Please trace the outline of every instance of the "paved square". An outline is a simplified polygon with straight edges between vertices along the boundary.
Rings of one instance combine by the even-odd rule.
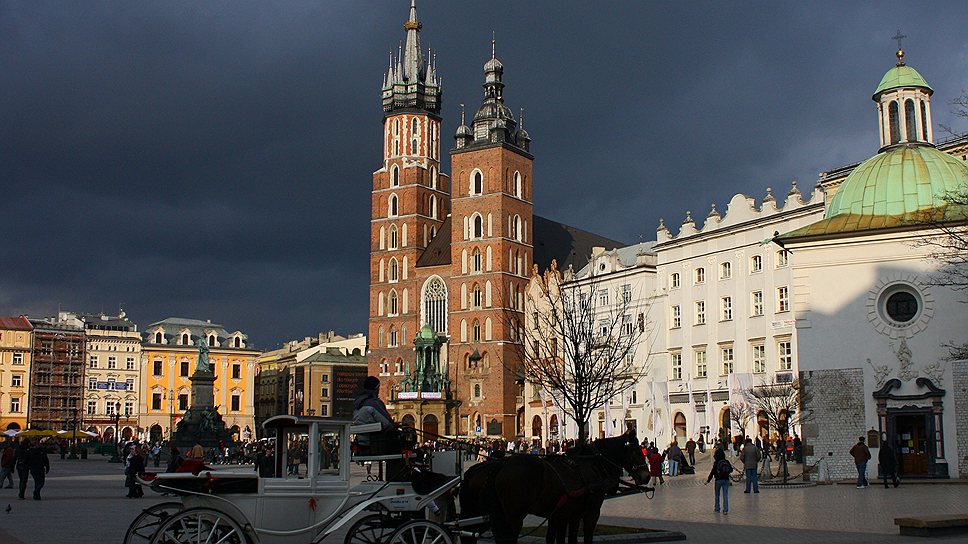
[[[602,521],[682,531],[691,543],[812,542],[839,544],[856,543],[924,543],[924,539],[899,536],[892,520],[900,515],[965,512],[968,508],[968,484],[922,485],[906,483],[896,490],[875,486],[859,491],[852,485],[830,485],[799,489],[762,489],[759,495],[744,495],[740,485],[731,487],[729,516],[713,513],[713,487],[703,485],[706,461],[701,460],[697,475],[668,478],[651,500],[639,495],[607,500]],[[142,509],[165,499],[149,491],[143,499],[126,499],[120,466],[98,457],[82,461],[69,461],[52,458],[52,466],[41,501],[17,500],[16,489],[0,489],[0,543],[68,542],[74,544],[121,542],[127,526]],[[957,542],[968,541],[968,535],[934,540]],[[328,542],[340,544],[344,535],[336,533]]]

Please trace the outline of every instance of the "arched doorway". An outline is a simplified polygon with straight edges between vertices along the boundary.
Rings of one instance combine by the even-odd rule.
[[[159,424],[155,424],[150,427],[149,432],[149,440],[152,442],[158,442],[163,440],[163,429]]]
[[[759,411],[757,414],[757,419],[758,433],[761,439],[765,441],[769,439],[770,431],[770,427],[768,419],[766,413],[763,411]]]
[[[559,433],[559,423],[557,414],[553,414],[550,416],[549,427],[549,433],[551,437],[557,438]]]
[[[411,428],[415,428],[415,417],[411,414],[405,414],[402,419],[401,422],[403,426]]]
[[[686,416],[681,412],[677,412],[674,417],[674,424],[675,436],[678,441],[683,441],[687,435]]]
[[[542,422],[540,416],[535,415],[532,420],[531,426],[532,428],[532,438],[540,439],[542,436]]]
[[[731,412],[729,407],[725,407],[722,411],[720,415],[720,428],[726,429],[728,434],[732,435],[731,422],[732,424]],[[742,429],[738,429],[740,433],[746,432]]]
[[[439,434],[438,430],[439,422],[438,418],[433,414],[428,414],[424,416],[422,428],[424,432],[432,436]]]
[[[6,428],[6,430],[20,430],[21,428],[19,424],[15,422],[11,422],[13,423],[8,424]]]

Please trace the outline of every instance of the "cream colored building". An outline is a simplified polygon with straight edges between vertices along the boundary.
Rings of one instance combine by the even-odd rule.
[[[25,317],[0,317],[0,430],[13,430],[26,428],[27,416],[27,405],[29,396],[30,367],[32,352],[32,326]]]

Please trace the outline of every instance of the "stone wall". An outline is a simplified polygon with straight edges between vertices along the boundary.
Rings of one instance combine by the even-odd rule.
[[[954,397],[955,409],[958,460],[957,464],[958,478],[968,478],[968,361],[957,361],[951,363],[951,367],[953,383],[953,389],[950,393]]]
[[[831,479],[856,478],[856,469],[848,451],[858,438],[866,433],[863,369],[850,369],[818,370],[800,372],[804,398],[803,409],[812,416],[802,426],[805,461],[808,467],[815,467],[822,458]],[[810,480],[818,480],[821,472],[816,469],[809,472]]]

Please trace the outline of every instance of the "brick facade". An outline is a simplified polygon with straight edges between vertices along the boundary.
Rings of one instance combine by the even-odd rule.
[[[968,389],[968,361],[959,361],[951,363],[951,368],[953,384],[952,391],[955,404],[956,431],[957,441],[957,473],[959,478],[968,478],[968,397],[964,394]]]
[[[802,409],[813,416],[802,424],[804,455],[806,466],[818,466],[822,458],[830,479],[856,478],[855,462],[847,453],[859,436],[866,435],[863,368],[849,369],[817,370],[800,372],[805,401]],[[810,479],[816,481],[820,476],[820,470],[812,470],[809,474]]]

